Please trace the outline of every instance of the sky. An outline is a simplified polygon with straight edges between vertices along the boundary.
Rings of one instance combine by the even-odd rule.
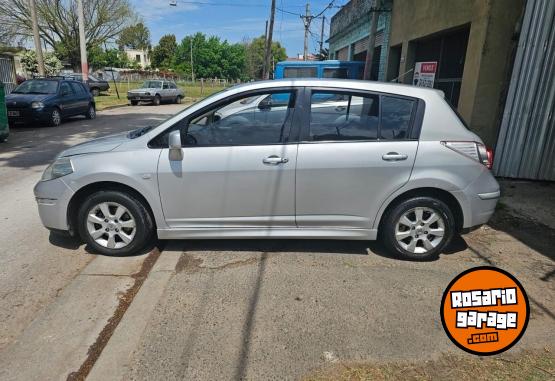
[[[170,6],[170,0],[131,0],[136,12],[143,18],[150,30],[152,44],[156,46],[161,36],[168,34],[175,34],[178,41],[188,35],[198,32],[218,36],[223,40],[227,40],[231,43],[241,42],[246,38],[254,38],[264,34],[265,20],[269,19],[271,0],[176,0],[177,6]],[[288,56],[293,57],[303,52],[304,27],[299,15],[305,11],[306,0],[276,0],[276,7],[284,11],[276,10],[273,41],[278,41],[286,48]],[[316,52],[321,29],[321,18],[313,21],[309,38],[309,52]],[[335,7],[327,10],[324,14],[327,18],[324,41],[329,35],[329,18],[339,11],[339,6],[345,4],[348,0],[334,0]],[[331,0],[309,0],[312,15],[320,13],[329,4]]]

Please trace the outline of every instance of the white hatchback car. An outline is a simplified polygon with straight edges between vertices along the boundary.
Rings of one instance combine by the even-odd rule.
[[[500,193],[498,184],[490,172],[492,154],[451,108],[440,91],[396,84],[343,80],[296,79],[259,82],[237,86],[216,94],[190,107],[156,127],[98,139],[64,150],[47,169],[35,189],[41,219],[46,227],[78,235],[97,251],[108,255],[126,255],[138,251],[156,234],[160,239],[237,238],[316,238],[373,240],[380,236],[387,250],[404,258],[427,259],[437,256],[456,233],[486,223],[494,211]]]

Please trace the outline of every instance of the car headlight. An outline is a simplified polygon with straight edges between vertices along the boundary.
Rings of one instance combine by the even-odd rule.
[[[55,179],[73,173],[73,167],[70,158],[59,158],[47,167],[44,172],[42,176],[41,181],[46,181]]]
[[[31,105],[32,108],[35,109],[39,109],[44,107],[44,104],[41,102],[32,102]]]

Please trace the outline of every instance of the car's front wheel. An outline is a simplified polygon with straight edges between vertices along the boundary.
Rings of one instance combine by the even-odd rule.
[[[51,112],[50,114],[49,121],[49,125],[55,127],[60,125],[62,120],[61,113],[59,109],[58,108],[54,108]]]
[[[179,95],[178,95],[175,100],[176,105],[177,104],[181,104],[182,102],[182,97]]]
[[[132,104],[130,105],[134,106],[138,105],[139,102],[134,100],[133,100],[129,102]]]
[[[161,104],[161,99],[159,95],[156,95],[153,100],[153,105],[158,106]]]
[[[387,250],[401,258],[412,260],[430,260],[436,258],[449,243],[454,234],[455,226],[453,214],[447,205],[441,200],[430,197],[416,197],[403,201],[388,211],[381,226],[381,237]]]
[[[152,219],[146,208],[140,200],[130,194],[118,191],[99,191],[87,198],[80,208],[77,217],[80,236],[96,251],[104,255],[121,256],[135,254],[145,247],[153,235],[153,224]]]

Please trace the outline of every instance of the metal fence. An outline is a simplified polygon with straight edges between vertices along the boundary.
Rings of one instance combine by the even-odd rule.
[[[525,12],[511,79],[498,139],[494,164],[495,174],[499,176],[540,180],[555,180],[555,121],[554,117],[555,99],[555,22],[555,0],[528,0]]]
[[[5,93],[8,94],[17,86],[16,82],[16,78],[13,58],[10,56],[6,56],[0,55],[0,80],[5,86]]]

